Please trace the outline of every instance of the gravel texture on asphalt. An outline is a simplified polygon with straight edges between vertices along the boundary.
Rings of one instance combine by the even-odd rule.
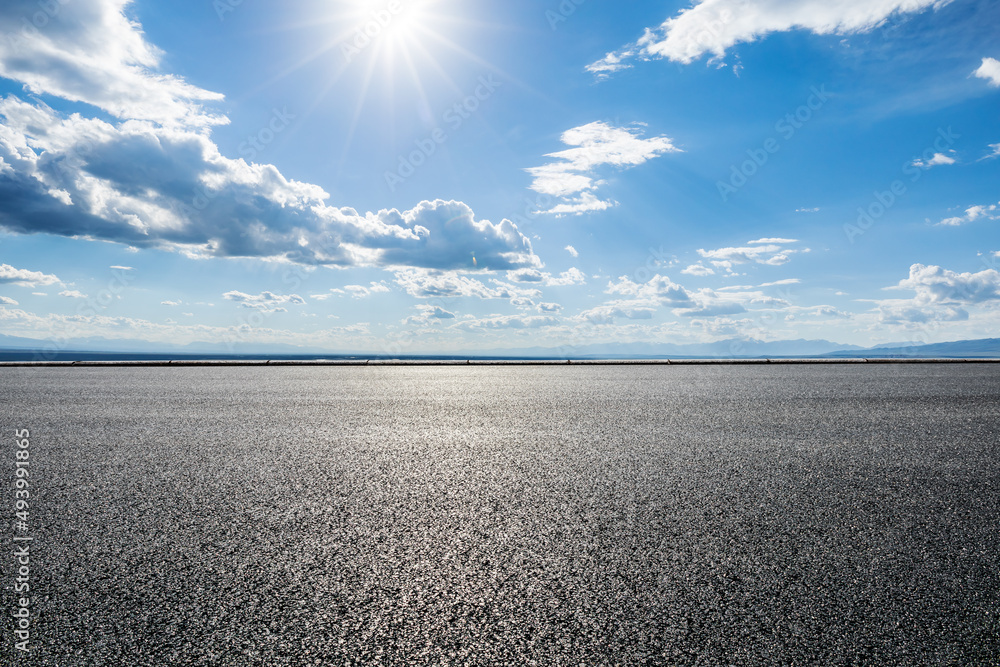
[[[966,365],[848,366],[209,368],[1,368],[3,524],[14,521],[15,429],[30,429],[31,653],[13,650],[15,621],[6,610],[0,657],[2,665],[805,665],[998,665],[1000,655],[1000,366]],[[3,608],[14,610],[14,531],[3,526]]]

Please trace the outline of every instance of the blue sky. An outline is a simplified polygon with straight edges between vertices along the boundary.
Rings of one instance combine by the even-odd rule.
[[[797,0],[610,3],[598,0],[471,2],[457,0],[331,1],[180,0],[172,3],[114,0],[14,0],[0,9],[0,333],[48,340],[57,347],[74,338],[136,339],[166,343],[286,344],[340,351],[411,353],[636,342],[691,343],[733,338],[829,340],[864,345],[894,341],[927,342],[996,336],[1000,322],[1000,4],[983,0]]]

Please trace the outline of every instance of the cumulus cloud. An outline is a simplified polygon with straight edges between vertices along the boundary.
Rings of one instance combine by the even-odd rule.
[[[86,299],[87,295],[82,293],[77,290],[64,290],[60,292],[59,291],[58,295],[66,298],[81,299]]]
[[[439,323],[443,320],[452,320],[456,318],[456,314],[434,305],[419,304],[415,307],[419,314],[403,319],[403,324],[410,325],[426,325],[434,323]]]
[[[912,290],[916,292],[915,301],[919,304],[962,305],[975,305],[1000,301],[1000,273],[993,269],[984,270],[977,273],[959,273],[945,269],[939,266],[927,266],[920,264],[912,264],[909,277],[899,282],[895,289]]]
[[[956,153],[953,149],[949,154],[939,153],[935,153],[930,159],[916,159],[909,163],[913,166],[924,169],[929,169],[936,166],[947,165],[952,165],[956,163],[956,159],[952,156]]]
[[[982,65],[973,73],[977,77],[987,80],[989,84],[995,87],[1000,87],[1000,62],[996,59],[987,57],[982,59]]]
[[[226,117],[205,112],[203,104],[221,101],[224,96],[192,86],[179,77],[160,72],[161,52],[146,41],[140,26],[125,15],[131,0],[87,0],[40,2],[36,0],[5,0],[0,6],[0,33],[6,37],[0,41],[0,76],[22,82],[28,91],[92,105],[120,119],[148,120],[159,124],[203,127],[227,123]]]
[[[0,296],[0,304],[5,305],[11,305],[16,306],[20,303],[12,298],[4,296]]]
[[[980,205],[969,207],[963,216],[952,217],[941,220],[937,225],[946,226],[959,226],[964,224],[982,219],[995,220],[1000,219],[1000,215],[998,215],[998,208],[999,204],[991,205]]]
[[[889,289],[915,292],[912,298],[875,300],[879,324],[914,328],[937,322],[957,322],[970,320],[970,309],[985,309],[995,311],[1000,304],[1000,274],[992,268],[975,273],[960,273],[932,265],[913,264],[908,277]]]
[[[680,151],[667,136],[642,138],[640,129],[614,127],[603,122],[595,122],[565,131],[560,140],[571,148],[546,155],[554,160],[544,166],[526,169],[533,177],[531,190],[557,198],[561,201],[546,212],[559,215],[574,214],[607,209],[615,203],[601,200],[592,192],[605,182],[599,179],[598,170],[607,166],[623,169],[637,166],[663,154]]]
[[[11,94],[0,102],[0,228],[16,233],[43,233],[118,242],[130,247],[175,250],[202,257],[243,257],[288,261],[306,265],[457,268],[473,265],[498,270],[541,265],[528,240],[511,222],[478,220],[462,202],[425,201],[406,211],[388,210],[364,213],[330,204],[328,194],[317,185],[287,179],[273,166],[225,158],[210,137],[211,127],[227,120],[202,108],[223,96],[199,89],[158,69],[161,54],[146,41],[140,26],[126,16],[129,0],[76,0],[70,3],[11,0],[0,5],[0,75],[21,83],[30,92],[93,105],[105,113],[59,112],[35,97],[26,102]],[[41,15],[37,29],[23,18]]]
[[[265,312],[287,312],[283,305],[303,305],[307,302],[301,297],[295,294],[287,295],[280,295],[267,291],[254,295],[236,291],[231,291],[222,295],[224,299],[238,303],[241,307],[259,310]]]
[[[13,284],[26,287],[44,286],[61,283],[60,279],[55,275],[24,269],[18,269],[7,264],[0,264],[0,284]]]
[[[507,276],[509,280],[519,283],[543,283],[549,274],[544,273],[536,269],[520,269],[520,270],[508,272]]]
[[[579,257],[579,252],[571,245],[567,245],[564,249],[573,257],[575,258]],[[998,152],[1000,152],[1000,145],[998,145]]]
[[[183,305],[183,301],[176,301],[164,300],[166,301],[161,301],[161,305],[167,305],[165,306],[175,307]]]
[[[790,305],[786,300],[770,296],[761,291],[744,286],[737,286],[721,290],[703,289],[691,291],[663,276],[657,275],[644,283],[637,283],[625,276],[609,283],[606,293],[627,297],[625,301],[613,301],[606,304],[600,309],[593,309],[589,319],[594,320],[608,315],[610,319],[628,316],[628,312],[641,313],[643,308],[654,310],[662,305],[671,308],[674,315],[682,317],[716,317],[747,312],[747,306],[784,308]]]
[[[542,295],[539,290],[519,287],[496,279],[490,279],[488,284],[476,279],[452,272],[416,269],[406,269],[395,272],[396,282],[408,295],[417,298],[454,298],[505,299],[510,300],[518,298],[534,299]]]
[[[688,306],[691,301],[691,295],[682,286],[673,282],[670,278],[657,274],[644,283],[637,283],[626,276],[620,277],[617,282],[609,282],[606,292],[644,301],[651,304],[663,304],[671,306]]]
[[[547,286],[565,286],[585,284],[586,280],[585,274],[577,268],[573,267],[568,270],[559,274],[558,276],[554,276],[550,273],[540,271],[536,269],[524,269],[508,272],[507,276],[509,280],[519,283],[532,283]]]
[[[582,312],[577,316],[578,319],[587,321],[593,324],[612,324],[618,319],[641,320],[650,320],[656,310],[643,301],[635,301],[623,300],[621,301],[613,301]]]
[[[328,206],[329,195],[317,186],[287,179],[274,167],[225,158],[205,135],[187,130],[161,128],[149,123],[131,121],[114,126],[102,120],[60,116],[55,111],[10,97],[0,101],[0,113],[7,121],[0,128],[0,159],[13,168],[0,171],[0,197],[6,204],[0,214],[0,226],[17,233],[43,233],[108,240],[136,247],[172,249],[208,257],[249,257],[289,261],[307,265],[356,266],[417,266],[441,269],[471,267],[475,256],[480,267],[500,270],[540,265],[528,239],[508,220],[496,224],[475,218],[473,211],[462,202],[426,201],[407,211],[387,210],[362,215],[353,209]]]
[[[681,271],[681,273],[699,277],[714,275],[715,271],[709,267],[704,266],[701,262],[689,266]]]
[[[546,280],[546,286],[562,286],[581,285],[586,283],[586,277],[584,273],[575,267],[573,267],[568,270],[560,273],[557,277],[548,277]]]
[[[835,3],[824,0],[697,0],[692,7],[684,9],[656,28],[648,28],[640,39],[588,66],[588,70],[603,77],[631,66],[633,60],[665,59],[686,64],[709,54],[715,59],[721,59],[728,49],[740,43],[750,43],[771,33],[802,29],[818,34],[850,34],[870,31],[895,14],[913,13],[946,4],[951,0],[841,0]]]

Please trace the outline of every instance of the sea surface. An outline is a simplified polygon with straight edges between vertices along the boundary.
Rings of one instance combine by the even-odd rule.
[[[1000,664],[1000,364],[846,365],[810,366],[655,366],[236,368],[0,368],[2,516],[3,665],[973,665]],[[17,568],[14,537],[30,537],[30,654],[14,649]],[[14,523],[15,429],[29,429],[31,507],[25,527]]]

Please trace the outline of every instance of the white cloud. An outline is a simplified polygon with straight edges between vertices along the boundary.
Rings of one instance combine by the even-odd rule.
[[[82,293],[77,290],[65,290],[58,293],[58,295],[64,297],[68,298],[81,299],[86,299],[87,295]]]
[[[982,64],[973,74],[977,77],[987,80],[993,87],[1000,87],[1000,62],[996,59],[987,57],[982,59]]]
[[[132,0],[58,0],[39,2],[32,0],[5,0],[0,7],[0,76],[21,82],[30,93],[50,95],[95,106],[118,118],[154,121],[160,124],[202,127],[229,122],[224,116],[210,114],[203,109],[203,103],[222,101],[222,95],[192,86],[179,77],[158,72],[162,52],[146,41],[141,27],[125,14]],[[27,17],[43,16],[33,24]]]
[[[575,267],[571,267],[570,269],[564,272],[560,273],[558,277],[551,277],[546,280],[546,286],[562,286],[581,285],[586,283],[586,277],[584,273]]]
[[[557,313],[561,311],[563,307],[557,303],[546,302],[548,303],[540,303],[535,306],[536,310],[541,313]]]
[[[580,214],[587,211],[602,210],[614,205],[613,202],[599,200],[592,192],[605,182],[600,180],[597,171],[602,167],[628,168],[637,166],[666,153],[680,152],[666,136],[643,139],[638,129],[614,127],[602,122],[595,122],[565,131],[560,140],[571,148],[545,156],[555,160],[543,166],[526,169],[534,178],[530,189],[563,200],[545,213],[564,214]]]
[[[521,283],[541,283],[545,281],[546,277],[551,274],[544,273],[536,269],[518,269],[520,270],[508,272],[507,275],[508,279],[514,282]]]
[[[443,269],[471,268],[476,260],[480,268],[499,270],[541,265],[528,240],[508,219],[497,223],[476,219],[472,210],[460,201],[424,201],[408,211],[387,210],[365,213],[329,205],[329,195],[319,186],[287,179],[274,167],[225,158],[204,131],[160,126],[144,121],[129,121],[115,125],[99,119],[63,115],[40,103],[30,104],[11,96],[0,100],[0,163],[10,167],[0,172],[0,200],[5,204],[0,227],[16,233],[42,233],[113,241],[134,248],[162,248],[201,257],[246,257],[288,261],[306,265],[355,266],[414,266]]]
[[[744,313],[748,311],[745,306],[735,301],[717,301],[715,302],[705,302],[693,308],[681,309],[674,310],[676,314],[686,317],[716,317]]]
[[[942,153],[935,153],[930,159],[916,159],[911,162],[911,165],[923,169],[929,169],[935,166],[948,165],[952,165],[956,163],[956,159],[951,156],[955,154],[955,150],[951,150],[949,155]]]
[[[729,290],[721,290],[701,289],[690,293],[692,303],[685,307],[675,308],[673,314],[685,317],[714,317],[745,313],[750,305],[768,308],[787,308],[790,304],[785,300],[767,295],[761,291],[743,287]]]
[[[889,289],[915,292],[912,298],[875,300],[878,325],[897,326],[910,329],[923,328],[930,324],[945,322],[964,322],[971,319],[970,310],[995,313],[1000,305],[1000,273],[990,268],[976,273],[960,273],[932,265],[913,264],[908,277]]]
[[[564,249],[573,257],[575,258],[579,257],[579,252],[571,245],[567,245]],[[1000,151],[1000,145],[998,145],[998,151]]]
[[[172,301],[166,300],[168,301],[163,301],[162,300],[161,305],[172,306],[170,307],[175,307],[183,305],[183,302],[179,301]]]
[[[590,192],[582,192],[578,197],[556,205],[544,212],[558,216],[571,215],[580,215],[584,213],[606,210],[617,205],[617,202],[610,200],[600,200],[595,195]]]
[[[956,306],[961,305],[975,305],[1000,301],[1000,273],[993,269],[984,270],[977,273],[959,273],[944,269],[940,266],[912,264],[908,278],[901,281],[893,288],[916,291],[915,302],[921,305],[935,304]]]
[[[1000,219],[1000,215],[997,214],[999,204],[991,205],[978,205],[967,208],[963,216],[953,217],[947,218],[942,220],[937,224],[941,226],[958,226],[981,219],[995,220]]]
[[[689,293],[680,285],[673,282],[670,278],[657,274],[645,283],[636,283],[626,276],[620,277],[617,282],[609,282],[606,292],[610,294],[616,294],[637,299],[644,300],[648,303],[663,304],[674,306],[687,306],[691,300]]]
[[[135,270],[133,267],[116,265],[111,265],[113,266],[108,267],[113,270],[126,271],[131,271]]]
[[[631,311],[633,318],[637,312],[644,318],[643,309],[654,310],[661,306],[671,307],[674,315],[682,317],[714,317],[744,313],[749,306],[785,308],[790,305],[787,301],[767,295],[760,291],[744,286],[736,286],[719,290],[703,289],[691,291],[663,276],[657,275],[645,283],[637,283],[624,276],[608,285],[607,293],[628,297],[623,301],[613,301],[587,312],[587,319],[609,321],[617,317],[627,317]],[[774,284],[788,284],[783,281]]]
[[[681,286],[675,283],[667,277],[657,274],[645,283],[637,283],[626,276],[622,276],[616,281],[610,281],[605,292],[622,297],[581,312],[575,319],[593,324],[613,324],[617,319],[640,320],[651,319],[660,306],[666,305],[673,307],[690,307],[694,305],[688,292]]]
[[[715,271],[711,268],[705,266],[700,262],[689,266],[681,271],[681,273],[694,276],[702,277],[711,275],[715,275]]]
[[[449,272],[419,269],[403,269],[395,272],[396,282],[409,295],[416,298],[443,298],[472,297],[486,300],[493,299],[537,298],[542,293],[535,289],[520,288],[492,278],[488,285],[481,281],[461,275],[455,272]]]
[[[799,208],[794,211],[797,213],[812,213],[817,212],[821,209],[818,207],[815,207],[811,208]]]
[[[343,350],[345,346],[357,349],[381,350],[383,341],[370,336],[369,324],[362,323],[305,333],[244,324],[226,327],[217,327],[200,324],[180,325],[176,323],[153,322],[134,318],[82,314],[82,310],[70,315],[49,314],[39,315],[19,309],[0,306],[0,330],[7,334],[38,338],[38,332],[44,332],[44,337],[51,339],[64,339],[99,336],[110,340],[135,339],[176,344],[196,342],[223,343],[238,341],[249,344],[278,343]]]
[[[612,324],[618,319],[641,320],[651,320],[656,309],[650,306],[645,301],[613,301],[582,312],[576,318],[595,324]]]
[[[914,324],[923,325],[933,322],[948,322],[965,321],[969,319],[969,311],[959,307],[924,307],[918,306],[907,300],[883,300],[878,307],[878,319],[881,324],[888,325],[909,325]]]
[[[979,161],[992,159],[1000,157],[1000,143],[995,144],[990,144],[988,147],[992,152],[986,155],[982,159],[981,157]]]
[[[415,307],[419,315],[411,316],[403,320],[403,324],[412,325],[427,325],[433,323],[439,323],[443,320],[455,320],[456,314],[434,305],[419,304]]]
[[[774,266],[778,266],[790,262],[790,256],[800,251],[779,245],[792,243],[796,241],[785,239],[761,239],[753,242],[744,247],[729,247],[709,250],[703,249],[698,250],[699,255],[708,260],[716,267],[729,268],[733,265],[740,264],[754,263]]]
[[[557,325],[560,321],[556,318],[549,316],[535,316],[513,315],[511,316],[495,316],[466,320],[453,325],[454,328],[472,332],[483,332],[491,330],[514,329],[535,329]]]
[[[768,238],[764,238],[753,240],[748,242],[749,245],[762,244],[792,244],[800,242],[795,239],[778,238],[774,237],[770,237]]]
[[[785,319],[792,320],[802,316],[809,317],[840,319],[849,319],[854,316],[850,313],[846,312],[829,305],[817,305],[800,307],[794,306],[784,309],[788,314]]]
[[[231,291],[222,295],[224,299],[238,303],[241,307],[259,310],[263,312],[286,312],[286,309],[280,306],[287,305],[303,305],[307,302],[301,297],[295,294],[287,295],[280,295],[267,291],[254,295],[236,291]]]
[[[0,296],[0,304],[16,306],[20,304],[15,300],[9,297],[4,296]]]
[[[34,287],[37,285],[45,286],[60,283],[60,279],[55,275],[23,269],[18,269],[12,266],[5,264],[0,264],[0,284],[13,284],[28,287]]]
[[[800,279],[791,278],[789,279],[784,279],[776,281],[763,283],[759,286],[761,287],[782,286],[786,285],[797,284],[802,283]]]
[[[507,276],[510,281],[521,283],[533,283],[548,286],[565,286],[585,284],[586,280],[585,274],[577,268],[573,267],[555,277],[551,274],[547,272],[543,272],[536,269],[521,269],[516,271],[508,272]]]
[[[833,2],[826,0],[696,0],[694,6],[683,10],[656,28],[648,28],[638,41],[588,66],[588,70],[602,76],[630,67],[630,60],[662,58],[687,64],[708,54],[719,60],[736,44],[753,42],[771,33],[802,29],[818,34],[850,34],[870,31],[895,14],[911,13],[945,5],[950,0],[840,0]]]
[[[358,299],[365,298],[373,294],[380,293],[387,293],[391,291],[390,287],[383,282],[378,282],[372,281],[369,286],[357,285],[348,285],[343,288],[343,291]]]

